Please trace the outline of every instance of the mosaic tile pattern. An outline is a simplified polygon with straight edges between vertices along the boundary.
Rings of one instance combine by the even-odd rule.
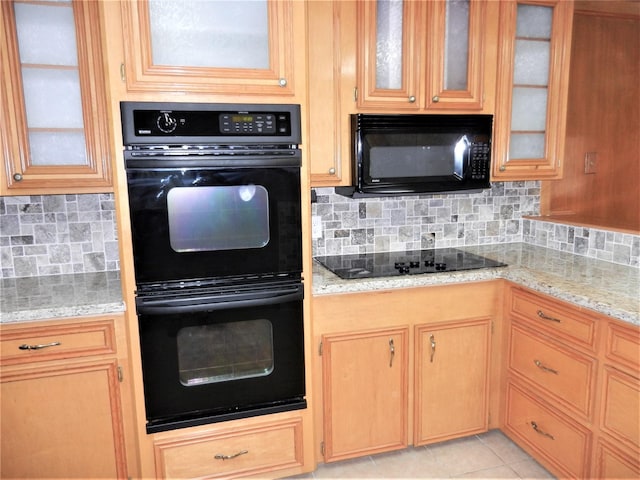
[[[312,215],[320,217],[322,222],[322,237],[313,240],[313,256],[469,246],[518,242],[522,242],[628,266],[640,267],[640,236],[591,228],[578,227],[522,218],[540,214],[539,181],[495,183],[490,190],[475,194],[431,195],[386,198],[350,199],[335,194],[333,188],[316,188],[317,203],[312,204]]]
[[[591,228],[586,228],[534,220],[523,219],[523,241],[532,244],[614,263],[636,267],[640,267],[640,236]]]
[[[115,204],[113,194],[91,194],[89,195],[59,195],[0,197],[0,269],[2,278],[15,278],[77,273],[112,271],[119,271],[119,258],[115,214]]]
[[[317,202],[312,205],[312,214],[322,217],[323,237],[313,240],[313,255],[325,255],[407,250],[514,242],[522,241],[522,215],[539,215],[539,181],[497,183],[481,193],[461,194],[443,194],[382,198],[352,199],[335,194],[333,188],[316,188]]]

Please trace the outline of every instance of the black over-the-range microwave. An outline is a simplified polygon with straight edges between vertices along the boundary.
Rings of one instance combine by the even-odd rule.
[[[374,114],[352,114],[351,119],[352,161],[352,187],[336,187],[336,193],[352,197],[380,196],[465,191],[477,191],[490,187],[492,125],[493,115],[473,114],[464,115],[418,114],[384,115]]]

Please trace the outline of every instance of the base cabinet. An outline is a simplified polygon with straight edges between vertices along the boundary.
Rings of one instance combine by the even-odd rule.
[[[262,422],[250,426],[217,430],[212,433],[188,434],[175,436],[154,442],[157,478],[223,478],[263,474],[293,467],[301,467],[304,462],[302,444],[302,418],[294,418],[285,420]]]
[[[420,325],[416,327],[416,338],[415,377],[416,385],[414,446],[487,431],[488,427],[489,378],[490,362],[491,320],[486,318],[464,322],[454,322],[443,325]]]
[[[507,326],[504,426],[504,432],[531,454],[556,476],[575,478],[640,478],[640,339],[640,328],[512,285],[506,295]]]
[[[1,478],[128,478],[125,450],[124,419],[121,394],[122,373],[117,356],[115,322],[111,317],[94,321],[18,326],[0,329],[2,347],[1,392]]]
[[[501,335],[493,335],[492,328],[502,284],[497,282],[479,282],[455,286],[400,289],[318,296],[313,298],[314,336],[319,346],[318,362],[314,368],[314,396],[324,407],[316,413],[316,424],[323,427],[316,434],[323,461],[329,462],[400,449],[412,444],[421,445],[488,431],[490,409],[498,410],[491,397],[491,373],[499,361],[492,356],[492,341]]]
[[[325,461],[332,461],[407,447],[407,417],[408,401],[407,392],[408,370],[408,328],[401,328],[323,336],[323,366]]]

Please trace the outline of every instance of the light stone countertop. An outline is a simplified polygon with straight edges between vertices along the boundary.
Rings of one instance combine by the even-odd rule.
[[[342,280],[314,260],[313,268],[313,295],[319,295],[448,284],[479,281],[503,278],[540,292],[636,325],[640,325],[640,269],[522,243],[492,245],[455,248],[493,259],[509,265],[504,267],[457,272],[448,272],[367,279]]]
[[[4,279],[0,281],[1,288],[0,307],[0,323],[6,323],[117,313],[125,310],[121,290],[120,273],[116,271],[90,273]]]

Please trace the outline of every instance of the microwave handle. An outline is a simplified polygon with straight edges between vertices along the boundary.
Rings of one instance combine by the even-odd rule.
[[[179,314],[252,307],[272,305],[303,300],[303,294],[302,283],[301,285],[292,288],[266,292],[230,293],[194,296],[189,298],[169,299],[160,299],[136,298],[137,314],[154,315]]]

